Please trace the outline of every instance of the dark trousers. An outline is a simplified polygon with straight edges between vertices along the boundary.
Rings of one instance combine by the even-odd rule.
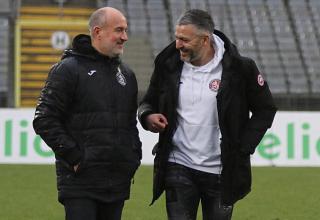
[[[124,201],[123,200],[115,202],[109,203],[104,203],[97,201],[89,199],[66,199],[64,202],[65,212],[66,216],[65,219],[68,220],[120,220],[121,218],[122,210],[124,205]]]
[[[232,216],[233,206],[225,206],[221,205],[221,192],[220,175],[208,173],[196,170],[174,163],[168,163],[166,178],[165,182],[166,200],[167,215],[169,220],[196,220],[199,203],[201,200],[203,220],[230,220]]]

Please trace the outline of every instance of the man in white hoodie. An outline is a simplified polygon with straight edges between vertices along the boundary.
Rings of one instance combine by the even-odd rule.
[[[214,29],[214,23],[210,15],[205,11],[193,9],[186,12],[178,19],[175,34],[176,40],[162,51],[155,60],[155,69],[147,92],[140,105],[138,114],[140,122],[144,128],[153,132],[160,132],[159,141],[154,150],[156,154],[154,166],[154,193],[153,202],[166,190],[166,206],[169,220],[196,220],[198,205],[201,200],[203,219],[208,220],[227,220],[231,219],[234,203],[245,196],[250,191],[251,181],[250,157],[266,131],[271,125],[276,111],[269,88],[257,68],[253,60],[240,56],[236,48],[224,34]],[[250,118],[249,112],[253,113]]]

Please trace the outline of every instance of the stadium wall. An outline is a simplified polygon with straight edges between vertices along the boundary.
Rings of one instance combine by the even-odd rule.
[[[320,112],[282,112],[277,113],[274,124],[271,129],[269,129],[252,157],[252,164],[255,166],[320,166],[320,135],[318,131],[320,130]],[[21,109],[0,109],[0,164],[54,164],[54,154],[50,149],[33,130],[32,123],[34,113],[34,109],[30,108]],[[142,164],[153,164],[152,148],[157,140],[157,135],[143,130],[139,124],[140,137],[143,144],[143,155]]]

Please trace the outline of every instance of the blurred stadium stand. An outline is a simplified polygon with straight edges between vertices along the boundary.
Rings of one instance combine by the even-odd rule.
[[[16,11],[17,11],[16,7],[20,7],[16,0],[1,0],[0,3],[0,106],[14,106],[14,98],[13,93],[14,87],[13,83],[14,79],[13,74],[13,64],[12,66],[13,55],[14,47],[13,49],[14,33],[14,20],[16,16]]]
[[[0,54],[0,102],[5,104],[6,100],[6,95],[8,91],[8,86],[7,84],[8,80],[8,76],[9,70],[8,72],[9,56],[9,36],[8,38],[9,33],[8,28],[9,30],[9,22],[7,18],[4,18],[0,17],[0,49],[1,47]]]
[[[142,97],[147,89],[152,71],[153,71],[152,67],[153,65],[152,48],[148,38],[139,36],[131,36],[126,44],[125,52],[123,55],[123,59],[135,72],[138,83],[139,93],[139,97]]]
[[[165,6],[161,1],[153,0],[149,0],[146,5],[147,7],[147,12],[149,20],[150,40],[153,48],[152,53],[154,57],[164,48],[164,45],[168,45],[171,40],[171,29],[169,20],[169,16],[167,12],[167,8]]]
[[[320,0],[98,0],[94,1],[84,0],[23,0],[21,10],[24,14],[24,18],[29,19],[25,13],[28,7],[62,7],[65,18],[73,19],[88,20],[88,14],[73,18],[65,12],[77,11],[73,8],[94,8],[106,6],[111,6],[119,9],[127,16],[130,36],[123,59],[131,66],[136,73],[139,86],[139,96],[143,95],[147,88],[152,71],[154,57],[170,42],[174,39],[174,32],[176,21],[182,12],[191,8],[205,9],[211,14],[216,24],[216,28],[224,32],[238,47],[241,53],[254,59],[268,82],[280,110],[320,110]],[[3,15],[2,11],[5,6],[0,8],[0,43],[1,47],[0,68],[0,98],[2,106],[9,106],[9,102],[5,102],[1,100],[11,100],[14,89],[9,86],[12,82],[8,74],[13,67],[13,63],[6,51],[10,51],[10,37],[10,25],[5,26],[10,21],[7,14]],[[48,19],[57,17],[58,11],[42,10],[42,17],[33,17],[39,19]],[[43,70],[38,81],[38,87],[32,92],[37,93],[43,80],[47,70]],[[41,65],[36,63],[29,68],[35,74]],[[22,41],[22,47],[24,42],[38,41],[31,33],[29,41]],[[10,1],[1,0],[1,4],[9,4]],[[33,55],[37,55],[40,51],[32,51]],[[47,59],[47,65],[54,60]],[[21,79],[25,77],[21,70]],[[44,28],[41,32],[48,32]]]

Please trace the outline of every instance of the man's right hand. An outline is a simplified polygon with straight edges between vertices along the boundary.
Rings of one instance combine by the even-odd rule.
[[[146,117],[146,122],[148,130],[150,130],[152,132],[156,133],[164,131],[164,130],[168,124],[167,120],[165,116],[161,114],[151,114],[147,116]]]

